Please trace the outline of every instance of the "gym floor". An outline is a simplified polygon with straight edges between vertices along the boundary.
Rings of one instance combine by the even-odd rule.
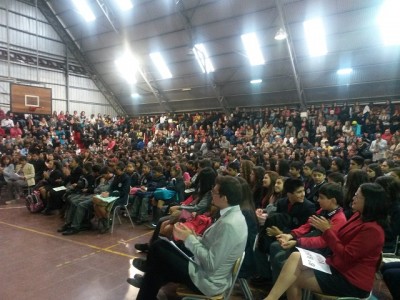
[[[10,205],[4,205],[5,199],[0,199],[0,263],[1,267],[0,276],[0,299],[10,299],[17,300],[28,299],[32,300],[41,299],[75,300],[106,299],[114,300],[125,299],[135,299],[138,291],[135,287],[129,285],[125,280],[129,277],[133,277],[135,273],[140,272],[131,265],[132,259],[144,256],[134,248],[134,244],[147,242],[153,231],[142,225],[132,228],[128,219],[122,218],[122,225],[116,222],[113,233],[99,234],[95,231],[84,231],[72,236],[64,236],[57,232],[58,228],[62,226],[63,221],[58,214],[47,216],[29,213],[22,202]],[[391,298],[383,282],[378,279],[375,284],[374,294],[378,300],[390,300]],[[175,284],[169,284],[162,289],[158,296],[160,300],[171,300],[180,298],[175,294]],[[252,288],[254,299],[261,299],[267,295],[267,290]],[[242,292],[237,284],[231,298],[235,300],[244,299]]]

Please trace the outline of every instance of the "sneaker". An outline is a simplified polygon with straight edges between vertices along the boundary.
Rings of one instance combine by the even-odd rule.
[[[137,288],[141,288],[143,281],[143,276],[138,274],[137,274],[133,277],[135,278],[128,278],[127,281],[129,284]]]
[[[136,258],[132,261],[132,265],[137,269],[142,272],[146,272],[147,270],[147,263],[146,259]]]
[[[7,201],[4,203],[8,205],[11,204],[16,204],[17,202],[17,200],[15,199]]]
[[[134,245],[135,249],[137,249],[139,251],[144,252],[148,252],[149,250],[149,245],[148,243],[144,243],[142,244],[138,243]]]

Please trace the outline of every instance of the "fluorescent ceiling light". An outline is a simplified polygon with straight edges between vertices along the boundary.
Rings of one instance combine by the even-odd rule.
[[[400,44],[400,1],[396,0],[386,0],[380,10],[377,20],[380,27],[382,37],[385,45],[395,45]]]
[[[245,34],[241,35],[242,42],[245,48],[250,64],[254,66],[255,65],[261,65],[265,63],[265,61],[263,55],[261,51],[257,37],[255,33],[247,33],[249,34]]]
[[[150,54],[150,56],[154,64],[157,68],[159,72],[163,79],[173,78],[172,77],[172,75],[170,71],[163,58],[159,52],[154,52]]]
[[[132,93],[131,96],[133,98],[137,98],[141,96],[137,93]]]
[[[123,56],[115,61],[115,63],[120,74],[129,84],[135,84],[136,82],[136,78],[137,62],[131,53],[127,52],[125,52]]]
[[[351,68],[342,68],[344,69],[339,69],[336,73],[339,75],[348,75],[352,73],[353,71],[353,69]]]
[[[314,19],[303,22],[303,24],[310,55],[313,56],[319,56],[327,54],[327,48],[325,36],[325,32],[323,24],[321,19]]]
[[[250,83],[253,84],[258,84],[262,83],[262,79],[254,79],[256,80],[251,80]]]
[[[204,44],[195,44],[194,48],[193,46],[193,51],[200,66],[203,72],[203,73],[207,73],[214,72],[215,69],[214,68],[206,50]]]
[[[133,4],[132,4],[131,0],[114,0],[118,5],[121,10],[129,10],[133,8]]]
[[[73,0],[73,2],[78,11],[84,18],[86,22],[90,22],[95,20],[96,18],[93,12],[88,4],[86,0]]]
[[[274,38],[276,40],[282,40],[286,39],[287,35],[285,31],[285,30],[282,29],[284,28],[280,28],[277,32]]]

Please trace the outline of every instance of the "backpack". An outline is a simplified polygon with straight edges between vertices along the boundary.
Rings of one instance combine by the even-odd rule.
[[[44,205],[40,195],[40,192],[36,190],[31,193],[32,194],[27,195],[25,200],[27,209],[32,213],[36,213],[40,212],[44,209]]]

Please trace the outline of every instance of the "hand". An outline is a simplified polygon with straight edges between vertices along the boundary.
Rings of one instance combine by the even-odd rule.
[[[285,243],[293,239],[293,236],[290,234],[280,234],[276,236],[276,237],[281,244],[284,243]]]
[[[323,232],[326,230],[331,228],[331,225],[329,220],[324,217],[314,215],[310,217],[310,221],[311,225],[320,230]]]
[[[173,234],[174,238],[180,240],[185,241],[189,235],[194,235],[194,232],[190,229],[183,224],[185,223],[181,223],[179,222],[175,224],[173,230]]]
[[[109,196],[109,192],[102,192],[100,195],[103,197],[108,197]]]
[[[260,208],[255,210],[257,211],[255,212],[258,217],[259,217],[264,213],[263,209]]]
[[[296,246],[297,245],[297,241],[295,240],[291,240],[286,242],[281,243],[281,247],[286,250],[286,249],[290,249]]]
[[[274,226],[270,227],[269,226],[266,230],[267,235],[270,236],[276,236],[283,233],[278,227]]]
[[[170,206],[169,213],[170,214],[171,214],[176,211],[179,210],[180,206],[172,206],[171,208]]]

